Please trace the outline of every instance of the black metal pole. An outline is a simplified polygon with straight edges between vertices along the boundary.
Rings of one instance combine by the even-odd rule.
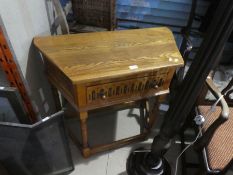
[[[186,40],[185,37],[187,37],[188,39],[189,35],[189,34],[191,30],[193,22],[195,17],[195,13],[197,4],[197,0],[192,0],[192,2],[190,14],[188,20],[187,25],[181,29],[181,34],[186,36],[184,37],[183,38],[183,39],[181,43],[180,49],[181,53],[184,53],[186,49],[187,45],[186,46],[187,42],[184,41]],[[185,60],[186,62],[186,58],[184,58]]]
[[[193,62],[188,71],[186,76],[179,89],[174,99],[171,103],[170,107],[167,113],[166,112],[165,120],[161,128],[159,135],[155,137],[152,145],[152,155],[155,159],[162,156],[167,150],[170,146],[171,140],[179,131],[184,123],[195,102],[208,75],[212,68],[220,61],[220,57],[218,57],[219,52],[223,49],[225,43],[229,37],[233,29],[233,0],[222,0],[219,5],[218,9],[217,9],[210,26],[208,29],[207,34]]]

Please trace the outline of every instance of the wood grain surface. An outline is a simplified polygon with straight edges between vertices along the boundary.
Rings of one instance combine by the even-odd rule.
[[[148,71],[152,71],[162,67],[168,67],[179,66],[183,64],[183,60],[177,48],[172,32],[168,28],[162,27],[160,28],[154,28],[130,30],[106,32],[100,32],[84,34],[63,35],[59,36],[38,37],[34,38],[34,44],[43,54],[43,55],[69,78],[73,84],[83,83],[131,75]]]
[[[103,32],[58,36],[40,37],[34,38],[34,44],[44,56],[46,75],[53,86],[57,88],[66,99],[79,113],[80,122],[82,137],[82,154],[86,157],[98,152],[115,148],[140,140],[145,139],[149,132],[149,128],[141,128],[141,134],[128,138],[104,145],[98,145],[91,148],[88,143],[88,112],[94,109],[127,103],[133,101],[139,101],[144,103],[147,98],[169,93],[169,85],[176,68],[183,65],[183,60],[177,48],[172,32],[168,28],[155,28],[131,30],[108,32]],[[153,121],[153,116],[149,122],[151,128]],[[73,139],[77,144],[76,140],[71,133]],[[145,126],[144,120],[141,125]]]

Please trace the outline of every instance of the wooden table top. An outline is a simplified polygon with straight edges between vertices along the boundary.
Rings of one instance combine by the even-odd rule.
[[[183,60],[177,47],[172,33],[168,28],[162,27],[160,28],[153,28],[129,30],[88,33],[41,37],[34,38],[34,44],[42,53],[46,58],[54,64],[74,83],[78,83],[117,77],[130,75],[137,73],[154,70],[161,67],[174,66],[183,64]]]

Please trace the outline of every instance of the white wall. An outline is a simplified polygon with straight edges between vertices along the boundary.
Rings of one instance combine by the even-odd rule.
[[[0,0],[0,15],[2,19],[5,28],[17,60],[27,84],[30,91],[30,95],[36,108],[37,112],[43,116],[54,112],[54,106],[51,94],[50,87],[46,78],[43,71],[43,64],[42,60],[40,56],[32,44],[32,40],[34,36],[50,35],[49,25],[46,8],[45,1],[47,0]]]

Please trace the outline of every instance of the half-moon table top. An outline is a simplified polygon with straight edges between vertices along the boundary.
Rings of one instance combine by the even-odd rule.
[[[62,71],[74,84],[78,83],[117,77],[123,76],[127,76],[147,71],[152,71],[163,67],[178,66],[183,65],[183,59],[176,45],[172,32],[167,27],[162,27],[158,28],[151,28],[127,30],[111,31],[90,33],[74,34],[53,36],[41,37],[34,37],[34,44],[44,56],[48,60]]]

